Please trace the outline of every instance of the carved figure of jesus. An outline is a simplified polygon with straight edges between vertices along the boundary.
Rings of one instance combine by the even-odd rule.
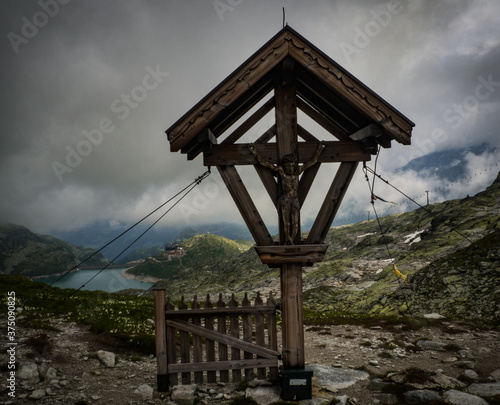
[[[275,165],[265,161],[258,155],[253,144],[249,144],[249,150],[256,158],[259,164],[272,170],[278,173],[280,177],[283,191],[283,195],[278,199],[278,210],[283,222],[286,244],[293,244],[299,229],[299,221],[300,205],[298,197],[299,177],[303,172],[312,166],[317,163],[319,157],[325,146],[324,142],[321,142],[318,147],[311,161],[299,166],[297,160],[297,156],[293,154],[288,154],[283,157],[281,164]]]

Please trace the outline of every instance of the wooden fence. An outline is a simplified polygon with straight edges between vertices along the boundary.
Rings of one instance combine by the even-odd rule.
[[[155,308],[156,344],[158,391],[167,391],[169,386],[179,384],[179,373],[181,384],[190,384],[194,377],[195,384],[203,383],[206,375],[206,382],[210,383],[217,382],[217,373],[220,382],[230,382],[230,372],[233,383],[241,381],[243,369],[245,379],[249,380],[255,375],[260,379],[268,377],[276,379],[278,375],[278,362],[276,316],[276,304],[271,293],[265,304],[258,293],[252,305],[246,293],[240,307],[233,294],[227,305],[222,299],[222,293],[216,303],[212,303],[208,294],[202,308],[195,295],[189,309],[183,296],[177,310],[169,298],[165,299],[165,290],[154,290]]]

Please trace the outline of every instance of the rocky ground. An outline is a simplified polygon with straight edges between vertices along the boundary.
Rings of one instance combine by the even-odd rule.
[[[407,325],[363,327],[350,325],[332,326],[307,326],[305,334],[307,364],[314,369],[313,386],[313,399],[301,404],[500,404],[500,332],[496,329],[479,329],[469,324],[452,322],[442,322],[414,330]],[[54,320],[51,330],[17,328],[15,397],[9,396],[9,356],[2,352],[0,359],[1,373],[0,404],[154,404],[178,403],[231,404],[238,397],[248,395],[263,405],[278,401],[278,387],[264,381],[252,381],[248,384],[219,384],[181,387],[170,393],[157,393],[156,388],[156,360],[151,356],[143,356],[120,348],[115,341],[90,333],[83,325]],[[2,318],[2,329],[7,330]]]

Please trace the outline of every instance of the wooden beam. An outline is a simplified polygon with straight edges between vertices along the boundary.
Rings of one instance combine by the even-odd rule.
[[[278,264],[291,263],[300,264],[306,266],[316,262],[322,261],[328,245],[322,244],[317,245],[284,245],[262,246],[255,246],[255,249],[261,260],[265,264]]]
[[[383,132],[380,126],[372,123],[365,127],[357,131],[350,135],[349,134],[349,138],[355,141],[360,141],[370,137],[375,138],[377,138],[381,136]]]
[[[350,117],[343,112],[345,100],[339,100],[339,95],[331,92],[328,88],[316,87],[309,84],[302,80],[297,82],[297,94],[302,99],[310,106],[324,116],[339,129],[342,133],[349,134],[356,131],[360,126],[366,125],[370,122],[362,115],[355,110],[355,117]]]
[[[305,69],[317,78],[324,87],[330,89],[337,94],[341,94],[344,99],[358,111],[361,112],[373,122],[379,122],[388,118],[395,126],[389,125],[387,128],[393,137],[403,144],[409,144],[413,123],[404,117],[388,103],[383,100],[375,94],[356,78],[339,67],[335,66],[323,55],[308,48],[306,43],[301,43],[301,40],[295,41],[290,42],[289,50],[289,54],[297,60],[301,67]],[[307,58],[304,58],[304,53],[308,53]]]
[[[192,160],[202,152],[205,153],[210,153],[214,144],[217,144],[217,139],[209,128],[205,128],[191,143],[181,150],[182,153],[187,153],[188,160]]]
[[[176,321],[166,320],[167,326],[202,337],[224,343],[225,345],[249,352],[267,359],[277,359],[278,353],[265,347],[233,337],[229,335],[220,333],[185,321]]]
[[[257,308],[253,307],[239,307],[235,308],[229,307],[224,307],[220,308],[218,307],[194,309],[182,309],[171,311],[167,311],[165,317],[167,319],[187,318],[196,317],[210,317],[222,315],[228,316],[236,314],[255,314],[259,313],[266,314],[273,313],[276,309],[276,307],[271,305],[265,305]]]
[[[281,266],[281,283],[282,305],[282,345],[283,365],[284,369],[303,369],[305,366],[303,312],[302,272],[302,267],[300,264],[286,263]]]
[[[319,140],[305,129],[301,125],[297,124],[298,134],[298,136],[307,142],[319,142]]]
[[[300,206],[303,206],[309,191],[319,170],[321,166],[321,163],[316,163],[316,164],[307,169],[302,175],[299,182],[299,187],[298,194],[299,202]]]
[[[323,243],[327,233],[333,221],[357,167],[358,162],[342,162],[339,168],[317,216],[307,238],[307,244],[319,244]]]
[[[230,165],[222,166],[217,165],[217,167],[223,180],[238,208],[257,245],[268,245],[273,244],[273,240],[256,207],[253,202],[253,201],[234,166]]]
[[[233,165],[257,165],[258,161],[248,149],[249,144],[243,144],[225,145],[222,144],[218,145],[213,145],[211,153],[204,154],[204,166]],[[321,163],[328,162],[359,161],[370,161],[371,155],[363,151],[363,146],[361,142],[349,141],[329,141],[325,143],[325,148],[317,160]],[[254,144],[255,149],[262,159],[273,164],[278,164],[279,158],[276,154],[276,143],[268,143],[266,144]],[[305,163],[310,161],[318,147],[318,143],[300,142],[298,145],[299,163]]]
[[[173,364],[169,365],[169,373],[180,373],[198,371],[209,371],[232,370],[261,367],[278,367],[278,358],[275,359],[248,359],[234,360],[210,362],[186,363]]]
[[[338,139],[342,141],[346,141],[350,139],[347,132],[333,121],[328,118],[315,109],[306,102],[299,97],[297,97],[297,107],[316,122],[320,125],[331,134]]]
[[[165,392],[169,390],[169,382],[167,364],[167,350],[166,335],[165,312],[165,290],[153,290],[154,296],[155,326],[155,344],[157,356],[157,387],[159,392]]]
[[[271,199],[274,205],[277,207],[279,197],[278,196],[278,185],[276,180],[274,176],[274,172],[270,169],[259,165],[255,165],[254,167]]]
[[[275,137],[277,132],[276,125],[275,123],[274,125],[258,138],[255,142],[256,143],[266,143],[274,137]]]
[[[250,58],[206,96],[187,113],[166,131],[171,145],[171,152],[177,151],[192,139],[204,125],[209,124],[216,136],[219,132],[211,125],[223,110],[226,116],[229,106],[233,106],[234,102],[248,97],[247,89],[257,86],[258,82],[265,78],[286,56],[288,52],[288,42],[283,40],[282,36],[278,36]]]
[[[272,97],[256,111],[244,122],[237,128],[227,137],[220,144],[232,144],[242,137],[246,132],[250,129],[270,111],[274,108],[275,103],[274,101],[274,97]]]

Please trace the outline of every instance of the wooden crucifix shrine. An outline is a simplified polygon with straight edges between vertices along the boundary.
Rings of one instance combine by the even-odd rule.
[[[284,369],[303,369],[305,364],[302,301],[302,268],[322,260],[327,248],[324,241],[359,162],[368,161],[379,146],[390,148],[392,139],[406,145],[410,144],[413,123],[294,30],[286,26],[172,126],[167,132],[172,152],[181,151],[191,160],[203,153],[204,166],[216,166],[256,243],[255,248],[263,264],[281,269],[283,364]],[[275,243],[236,169],[237,165],[253,165],[276,209],[280,224],[279,243]],[[330,162],[338,163],[338,168],[316,218],[305,240],[301,238],[300,211],[321,165]],[[275,123],[265,133],[251,143],[238,142],[250,129],[274,108]],[[331,139],[321,139],[302,127],[296,118],[299,109],[322,127]]]

